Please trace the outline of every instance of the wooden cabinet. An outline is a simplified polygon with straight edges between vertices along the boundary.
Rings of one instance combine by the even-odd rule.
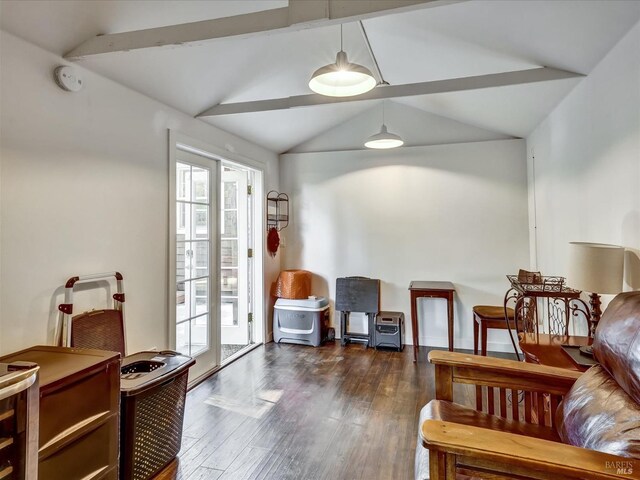
[[[38,368],[35,364],[8,364],[0,363],[0,480],[37,480],[37,472],[38,412]]]
[[[37,346],[0,358],[0,362],[29,361],[40,365],[39,457],[38,476],[40,480],[80,480],[117,479],[120,382],[120,354],[115,352],[44,346]]]

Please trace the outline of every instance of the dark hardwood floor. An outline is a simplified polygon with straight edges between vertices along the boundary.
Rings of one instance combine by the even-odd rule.
[[[416,365],[412,361],[411,347],[401,352],[378,351],[355,344],[344,347],[337,341],[318,348],[270,343],[256,349],[222,370],[189,392],[186,405],[183,444],[178,460],[168,467],[155,480],[334,479],[413,479],[413,463],[419,410],[434,396],[434,368],[426,362],[426,348],[421,349],[420,360]],[[467,398],[469,392],[460,392]]]

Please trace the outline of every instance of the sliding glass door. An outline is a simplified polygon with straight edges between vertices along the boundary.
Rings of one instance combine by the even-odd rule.
[[[254,246],[264,243],[263,215],[254,215],[254,211],[261,211],[263,204],[254,189],[262,194],[262,171],[229,162],[205,151],[175,142],[170,171],[170,188],[169,309],[169,345],[177,351],[196,358],[196,365],[190,370],[190,381],[195,380],[246,351],[251,346],[262,342],[264,331],[264,313],[263,252]]]

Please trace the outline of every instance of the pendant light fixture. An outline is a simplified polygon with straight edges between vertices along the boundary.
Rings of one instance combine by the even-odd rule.
[[[369,137],[363,146],[373,149],[388,149],[402,146],[404,143],[403,139],[398,135],[388,132],[384,117],[384,101],[382,104],[382,126],[380,132]]]
[[[340,29],[340,39],[341,43],[340,50],[337,54],[335,63],[320,68],[314,72],[309,82],[309,86],[311,90],[319,94],[335,97],[345,97],[359,95],[369,91],[375,87],[377,83],[370,70],[360,64],[349,63],[346,52],[343,51],[343,33],[341,24]]]

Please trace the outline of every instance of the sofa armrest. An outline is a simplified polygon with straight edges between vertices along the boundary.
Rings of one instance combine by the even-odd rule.
[[[640,460],[621,457],[541,439],[453,423],[427,419],[419,428],[423,447],[430,449],[431,479],[439,479],[454,480],[456,467],[471,471],[480,470],[498,475],[531,478],[559,479],[570,478],[590,480],[628,480],[640,478]]]
[[[436,366],[436,398],[452,401],[452,383],[459,383],[497,387],[519,390],[535,391],[557,395],[563,395],[567,392],[582,373],[565,369],[496,358],[444,351],[433,351],[429,353],[429,361]]]

